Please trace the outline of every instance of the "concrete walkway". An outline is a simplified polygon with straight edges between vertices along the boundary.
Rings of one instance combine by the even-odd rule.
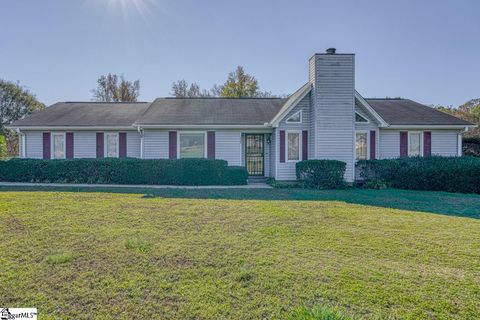
[[[248,185],[232,186],[190,186],[168,185],[136,185],[114,184],[81,184],[59,183],[34,183],[12,182],[0,182],[0,187],[68,187],[93,188],[126,188],[149,189],[169,189],[167,188],[176,189],[268,189],[273,187],[265,183],[249,183]]]

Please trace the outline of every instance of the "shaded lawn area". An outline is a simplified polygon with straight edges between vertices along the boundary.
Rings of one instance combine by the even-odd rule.
[[[351,315],[364,318],[457,319],[473,319],[480,313],[480,220],[444,214],[467,215],[478,218],[480,196],[391,190],[308,191],[295,189],[249,190],[179,190],[169,189],[144,192],[157,194],[153,198],[138,194],[89,192],[51,192],[10,191],[0,192],[0,222],[3,227],[0,245],[0,301],[6,306],[36,306],[42,319],[108,319],[117,317],[195,319],[286,319],[304,305],[311,306],[333,305]]]

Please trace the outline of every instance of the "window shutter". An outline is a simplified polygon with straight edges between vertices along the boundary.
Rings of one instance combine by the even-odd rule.
[[[208,131],[207,134],[207,158],[210,159],[215,159],[215,131]]]
[[[177,157],[177,132],[175,131],[170,131],[169,134],[169,158],[172,159],[176,159]]]
[[[73,132],[67,132],[66,135],[66,139],[65,143],[66,149],[66,157],[67,159],[71,159],[74,158],[74,136]]]
[[[309,131],[305,130],[303,131],[302,132],[302,160],[307,160],[308,158],[308,132]]]
[[[97,132],[96,135],[96,157],[99,158],[103,158],[104,156],[104,133],[102,132]]]
[[[403,158],[407,157],[408,155],[408,132],[404,131],[401,131],[400,134],[400,157]]]
[[[370,133],[370,159],[374,160],[375,158],[376,160],[376,132],[375,130],[371,130]]]
[[[120,158],[124,158],[127,157],[127,133],[125,132],[120,132],[119,135],[119,156]]]
[[[50,159],[51,157],[51,145],[50,132],[44,132],[43,135],[43,159]]]
[[[430,157],[431,155],[431,132],[427,131],[425,133],[424,131],[423,138],[424,139],[423,146],[424,148],[423,153],[424,157]]]
[[[285,163],[285,132],[284,130],[280,130],[280,146],[279,150],[280,154],[280,163]]]

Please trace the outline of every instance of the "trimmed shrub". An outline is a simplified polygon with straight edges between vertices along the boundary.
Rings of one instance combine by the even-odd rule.
[[[297,179],[301,182],[304,187],[320,189],[332,189],[341,188],[345,186],[344,176],[346,168],[346,163],[341,161],[333,160],[307,160],[296,163],[296,173]]]
[[[358,161],[357,168],[360,172],[360,176],[365,182],[366,186],[385,184],[389,187],[405,189],[439,191],[467,193],[480,193],[480,158],[470,157],[443,157],[436,156],[432,157],[414,157],[402,159],[370,160]]]
[[[463,140],[463,155],[466,156],[471,156],[480,157],[480,137],[464,137]]]
[[[241,185],[247,183],[248,173],[244,167],[228,167],[226,161],[222,160],[196,159],[179,159],[175,160],[165,159],[103,158],[105,159],[75,159],[53,160],[27,159],[13,159],[6,161],[0,161],[0,181],[19,182],[81,183],[116,184],[188,185]]]

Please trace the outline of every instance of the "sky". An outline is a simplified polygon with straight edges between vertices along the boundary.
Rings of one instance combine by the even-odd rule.
[[[365,97],[404,97],[426,104],[457,106],[471,99],[480,97],[480,0],[401,0],[340,0],[336,1],[310,0],[246,0],[242,1],[212,0],[0,0],[0,79],[18,81],[47,105],[60,101],[90,101],[98,76],[111,72],[124,75],[127,80],[140,80],[140,101],[152,101],[155,97],[170,96],[172,82],[181,79],[197,82],[204,89],[223,83],[230,72],[240,65],[258,79],[261,89],[277,94],[291,94],[308,80],[308,59],[316,52],[324,52],[326,48],[335,47],[339,53],[356,53],[356,89]]]

